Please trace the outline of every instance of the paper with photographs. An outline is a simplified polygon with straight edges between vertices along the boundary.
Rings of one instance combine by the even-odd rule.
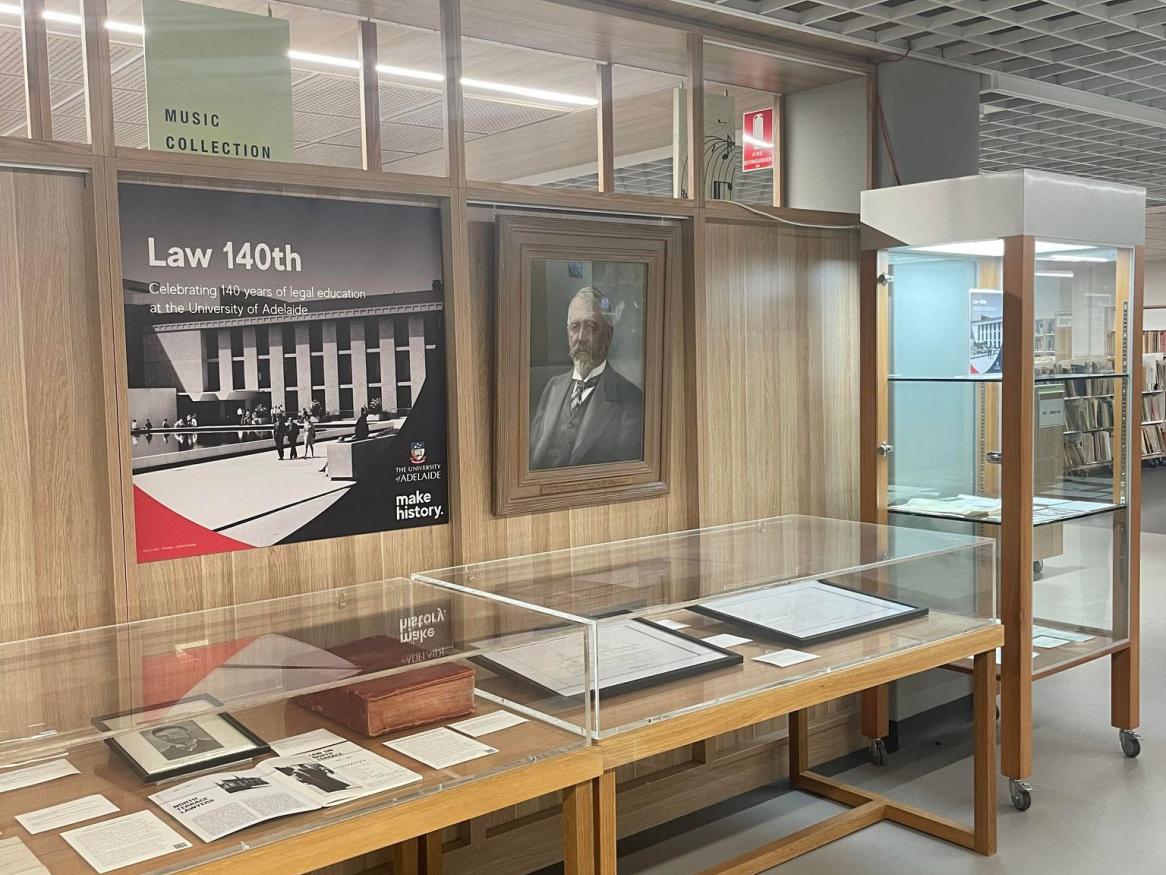
[[[209,842],[270,819],[335,805],[419,781],[420,775],[351,742],[344,742],[299,755],[269,759],[250,770],[206,775],[150,795],[151,800],[201,839]]]

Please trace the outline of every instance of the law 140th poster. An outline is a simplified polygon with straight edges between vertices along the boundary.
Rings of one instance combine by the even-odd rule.
[[[132,468],[137,561],[147,562],[448,522],[446,402],[440,212],[429,207],[129,184],[119,186],[128,385],[125,423]]]

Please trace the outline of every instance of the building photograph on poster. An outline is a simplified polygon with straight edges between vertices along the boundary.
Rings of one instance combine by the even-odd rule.
[[[126,341],[128,416],[138,562],[144,562],[448,522],[441,217],[433,207],[128,184],[119,186]]]

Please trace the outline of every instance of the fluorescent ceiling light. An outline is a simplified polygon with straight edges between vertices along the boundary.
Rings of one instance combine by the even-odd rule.
[[[770,149],[774,149],[774,144],[760,139],[755,138],[750,135],[742,133],[742,141],[744,142],[760,148]]]
[[[107,20],[105,25],[108,31],[144,35],[144,26],[110,20]]]
[[[0,4],[0,14],[9,15],[20,16],[22,15],[22,11],[21,7],[7,4]]]
[[[913,247],[914,251],[948,254],[993,257],[1002,257],[1004,253],[1004,242],[1001,238],[994,240],[974,241],[917,247]],[[1039,254],[1091,249],[1096,247],[1077,244],[1058,243],[1042,241],[1035,241],[1035,252]]]
[[[434,82],[444,82],[445,78],[443,74],[425,71],[379,64],[376,67],[377,72],[387,75],[396,77],[416,79]]]
[[[1112,263],[1114,259],[1103,256],[1096,256],[1074,255],[1061,254],[1059,255],[1047,255],[1040,260],[1064,262]]]
[[[1038,277],[1061,278],[1074,278],[1074,272],[1067,270],[1036,270],[1034,275]]]
[[[340,67],[351,69],[361,69],[361,63],[357,60],[290,49],[287,54],[289,59]]]
[[[48,10],[44,10],[41,17],[48,21],[79,26],[83,25],[83,18],[79,15]],[[110,31],[140,35],[144,34],[144,28],[140,25],[111,20],[107,20],[105,24],[106,29]],[[0,12],[8,12],[7,7],[0,5]],[[13,7],[19,14],[19,8]]]
[[[580,106],[595,106],[599,102],[595,98],[509,84],[468,78],[463,78],[462,83],[466,88],[495,92],[549,102]],[[354,59],[294,50],[287,52],[290,59],[349,69],[360,69],[360,62]],[[445,78],[442,74],[423,70],[378,64],[375,69],[384,75],[433,82],[443,82]]]
[[[473,89],[497,92],[534,99],[580,106],[594,106],[598,104],[598,100],[594,98],[514,85],[467,78],[463,77],[461,82],[464,87]]]

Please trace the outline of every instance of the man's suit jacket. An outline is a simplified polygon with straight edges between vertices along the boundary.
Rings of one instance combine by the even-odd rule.
[[[641,390],[613,369],[609,361],[588,401],[568,465],[575,466],[642,459],[644,403]],[[561,413],[567,415],[573,370],[550,378],[543,390],[530,425],[530,469],[548,468],[546,458],[552,447],[556,424]]]

